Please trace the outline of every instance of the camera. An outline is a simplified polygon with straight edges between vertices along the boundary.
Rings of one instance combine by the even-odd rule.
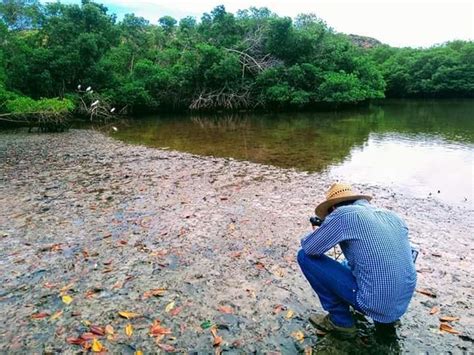
[[[322,224],[324,220],[320,218],[317,216],[313,216],[312,218],[311,216],[309,220],[312,226],[314,227],[318,226],[317,227],[321,226],[321,224]]]

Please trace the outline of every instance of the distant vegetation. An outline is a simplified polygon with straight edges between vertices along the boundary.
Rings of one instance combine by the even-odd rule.
[[[395,48],[384,45],[363,48],[352,43],[355,37],[334,32],[324,21],[311,14],[303,14],[294,19],[278,16],[265,8],[252,8],[231,14],[222,5],[203,15],[199,21],[190,16],[179,20],[164,15],[156,25],[132,14],[127,15],[120,21],[101,4],[83,0],[81,6],[56,3],[41,4],[36,0],[4,0],[0,6],[0,113],[29,112],[31,108],[44,111],[44,105],[50,105],[53,112],[69,112],[85,103],[77,86],[92,87],[96,101],[107,102],[108,107],[124,108],[129,112],[169,110],[268,109],[294,109],[329,105],[354,104],[387,97],[474,97],[474,42],[456,41],[427,49]]]

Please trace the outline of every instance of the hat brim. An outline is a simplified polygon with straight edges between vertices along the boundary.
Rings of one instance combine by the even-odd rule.
[[[353,200],[366,199],[364,200],[370,201],[372,198],[372,196],[366,195],[350,195],[352,196],[347,196],[336,198],[330,199],[323,202],[318,205],[315,210],[317,216],[321,218],[325,218],[328,214],[328,210],[333,206],[341,202]]]

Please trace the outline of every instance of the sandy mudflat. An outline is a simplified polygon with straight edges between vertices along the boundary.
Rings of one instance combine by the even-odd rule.
[[[321,311],[319,303],[301,274],[295,259],[300,237],[309,227],[307,219],[331,182],[326,174],[310,174],[228,159],[204,157],[125,144],[92,131],[74,130],[63,134],[0,134],[0,352],[63,351],[69,353],[80,351],[81,346],[65,341],[91,331],[90,325],[113,326],[114,335],[100,336],[100,329],[94,331],[101,344],[113,353],[156,352],[162,349],[207,353],[220,352],[293,353],[311,349],[325,353],[349,352],[377,352],[371,333],[370,323],[362,322],[360,337],[353,343],[340,341],[331,336],[317,336],[306,320],[310,312]],[[450,206],[431,199],[413,199],[385,187],[355,185],[357,189],[375,195],[374,203],[396,211],[405,218],[411,230],[411,241],[420,251],[418,263],[418,288],[432,292],[436,298],[417,292],[399,330],[401,351],[459,352],[473,348],[474,326],[472,261],[474,221],[471,201],[462,206]],[[440,316],[460,317],[450,325],[462,335],[439,332]],[[154,320],[171,331],[161,339],[148,334]],[[120,311],[135,312],[138,316],[128,320],[118,316]],[[146,291],[165,287],[160,296],[147,297]],[[219,346],[214,347],[210,325],[215,326]],[[130,323],[134,329],[130,337],[125,334],[125,326]],[[73,298],[67,306],[61,295]],[[440,308],[438,313],[430,315],[432,307]]]

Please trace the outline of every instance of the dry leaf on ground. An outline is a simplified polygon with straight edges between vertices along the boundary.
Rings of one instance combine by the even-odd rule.
[[[84,339],[80,338],[68,337],[67,339],[66,337],[66,342],[70,344],[77,345],[82,345],[85,341]]]
[[[223,338],[217,334],[217,329],[214,327],[213,326],[210,330],[213,337],[213,346],[216,347],[220,345],[223,341]]]
[[[273,310],[273,314],[277,314],[283,311],[284,309],[285,311],[285,307],[283,305],[279,304],[275,306],[274,306]]]
[[[234,312],[233,308],[229,306],[219,306],[218,309],[218,311],[224,313],[229,314],[233,314]]]
[[[126,325],[125,330],[125,334],[129,337],[131,337],[133,333],[133,327],[130,323]]]
[[[114,328],[110,325],[106,325],[104,331],[105,329],[105,333],[108,335],[113,335],[114,333]]]
[[[98,336],[90,332],[86,332],[84,333],[80,336],[80,337],[85,340],[91,340],[96,338]]]
[[[441,323],[439,327],[439,329],[443,332],[445,332],[453,334],[460,334],[460,332],[455,329],[450,325],[446,323]]]
[[[42,319],[48,317],[50,314],[47,312],[41,312],[34,314],[30,317],[33,319]]]
[[[95,338],[92,341],[92,345],[91,350],[94,352],[100,352],[104,350],[104,348],[102,344]]]
[[[435,314],[439,312],[439,308],[438,307],[434,307],[430,310],[429,314],[431,315]]]
[[[159,343],[156,345],[161,348],[163,350],[167,352],[173,352],[177,350],[172,346],[173,345]]]
[[[125,311],[121,311],[117,313],[122,317],[127,319],[131,319],[139,316],[139,314],[133,312]]]
[[[60,317],[63,313],[63,312],[64,311],[60,310],[56,312],[51,316],[51,318],[49,319],[54,320],[55,320]]]
[[[172,333],[170,329],[169,328],[165,328],[160,325],[160,321],[159,320],[155,320],[153,324],[151,325],[150,330],[150,335],[156,337],[160,335],[166,334],[170,334]]]
[[[285,316],[286,319],[291,319],[294,315],[294,311],[290,310],[288,310]]]
[[[66,292],[73,288],[74,284],[75,283],[71,283],[65,286],[60,289],[60,295],[62,295],[66,294]]]
[[[105,329],[102,327],[95,325],[91,325],[89,328],[91,333],[92,333],[99,336],[104,336],[105,334]]]
[[[443,316],[438,319],[442,322],[450,322],[457,321],[461,318],[458,317],[448,316]]]
[[[291,333],[291,336],[297,340],[298,341],[302,342],[304,340],[304,336],[305,337],[303,332],[301,331],[295,331]]]
[[[175,306],[175,302],[173,301],[169,303],[165,308],[165,310],[167,313],[171,311]]]
[[[152,289],[148,291],[146,291],[143,295],[143,299],[146,299],[152,296],[154,296],[159,297],[164,295],[166,291],[166,289],[162,288],[155,288],[157,289]]]
[[[416,289],[416,293],[417,292],[424,295],[434,298],[438,297],[437,296],[436,294],[429,290],[425,289]]]
[[[73,298],[69,295],[63,295],[62,297],[62,301],[67,305],[69,305],[71,302],[72,304]]]
[[[171,316],[175,316],[179,314],[182,310],[182,307],[177,307],[173,309],[169,312]]]

